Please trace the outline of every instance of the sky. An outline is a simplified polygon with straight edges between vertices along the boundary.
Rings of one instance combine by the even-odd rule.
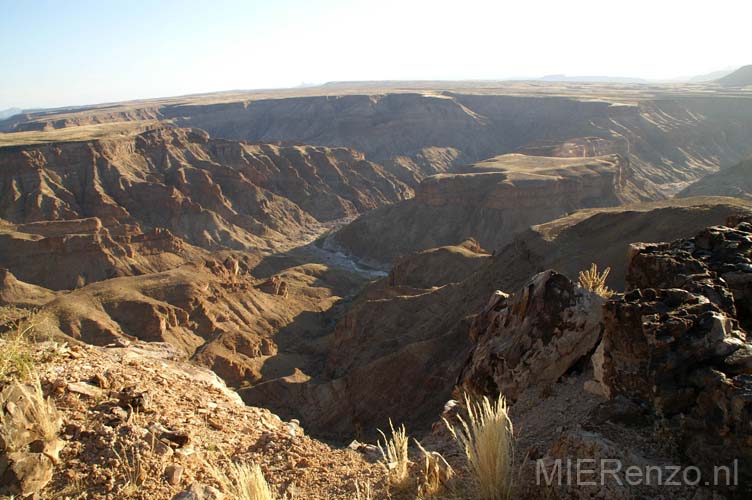
[[[376,0],[278,0],[256,1],[204,0],[158,1],[0,0],[0,109],[78,105],[236,89],[277,88],[345,80],[499,79],[542,76],[551,74],[617,76],[663,79],[694,75],[752,63],[749,34],[752,5],[748,0],[629,0],[488,1],[472,0]]]

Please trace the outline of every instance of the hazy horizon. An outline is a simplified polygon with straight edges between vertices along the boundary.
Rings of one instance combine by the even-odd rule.
[[[303,83],[318,84],[334,81],[433,80],[496,80],[543,77],[547,75],[628,77],[649,80],[670,80],[748,65],[745,13],[751,9],[726,0],[715,4],[713,10],[672,0],[660,3],[638,0],[625,7],[589,0],[504,6],[496,2],[470,1],[457,8],[455,3],[419,0],[406,5],[394,1],[366,2],[284,0],[271,5],[257,2],[221,1],[209,5],[200,2],[167,0],[156,5],[143,1],[101,4],[93,2],[19,2],[0,0],[4,15],[0,21],[0,47],[6,55],[0,89],[0,108],[41,108],[82,105],[240,89],[291,88]]]

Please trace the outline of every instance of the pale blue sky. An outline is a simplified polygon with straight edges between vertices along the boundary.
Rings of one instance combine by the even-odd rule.
[[[747,0],[718,0],[711,2],[664,0],[477,1],[365,0],[173,1],[0,0],[0,108],[61,106],[234,89],[282,87],[338,80],[436,79],[489,79],[552,74],[630,76],[648,78],[670,78],[752,63],[748,33],[752,8]]]

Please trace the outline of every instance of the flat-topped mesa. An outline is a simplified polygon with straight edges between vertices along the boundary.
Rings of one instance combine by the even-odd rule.
[[[605,138],[599,137],[581,137],[560,141],[543,140],[533,142],[518,150],[517,153],[533,156],[556,157],[563,158],[592,157],[616,154],[627,158],[629,151],[628,142],[622,137]]]
[[[511,242],[514,234],[532,225],[546,222],[583,208],[617,206],[633,197],[631,168],[620,155],[575,158],[535,157],[509,153],[461,168],[454,174],[439,174],[424,179],[417,189],[415,198],[368,213],[334,234],[333,239],[354,255],[374,263],[389,264],[397,257],[428,248],[450,245],[470,237],[476,238],[483,248],[498,249]]]
[[[515,154],[496,157],[460,170],[458,174],[439,174],[425,179],[416,190],[416,202],[432,206],[456,205],[500,210],[526,208],[541,209],[547,205],[562,203],[578,208],[619,205],[622,174],[622,159],[616,155],[591,158],[569,158],[533,157]]]
[[[40,235],[46,237],[68,236],[74,234],[94,234],[102,232],[105,226],[100,218],[96,217],[89,217],[89,218],[65,220],[43,221],[33,222],[17,225],[16,231],[23,233]]]

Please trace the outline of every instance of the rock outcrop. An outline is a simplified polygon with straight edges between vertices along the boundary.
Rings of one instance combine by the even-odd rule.
[[[523,291],[511,297],[497,291],[469,330],[474,346],[458,380],[458,389],[478,395],[505,395],[516,404],[511,410],[537,434],[523,439],[548,443],[547,459],[620,459],[621,463],[661,465],[653,459],[661,446],[672,450],[664,459],[697,466],[703,480],[728,493],[745,499],[752,489],[752,455],[749,444],[752,439],[752,344],[748,338],[750,297],[749,291],[752,280],[752,219],[735,217],[725,226],[710,227],[691,237],[669,243],[632,245],[627,276],[627,290],[607,300],[584,294],[564,276],[551,272],[537,275]],[[575,428],[554,438],[530,412],[558,391],[566,391],[591,406],[582,428]],[[565,389],[567,377],[589,376],[595,379],[577,383],[578,389]],[[593,492],[578,488],[568,494],[583,499]],[[627,498],[630,492],[618,488],[607,495]],[[584,395],[588,392],[608,400],[598,404]],[[549,424],[568,421],[567,417],[552,415]],[[719,467],[725,467],[725,477],[717,477]],[[630,456],[637,442],[642,448]],[[623,437],[632,435],[632,445]],[[615,485],[595,484],[608,489]]]
[[[752,416],[752,346],[748,338],[750,304],[752,225],[746,221],[731,227],[720,226],[708,228],[692,238],[659,245],[645,245],[634,248],[628,275],[628,291],[623,297],[607,303],[601,358],[596,361],[596,372],[608,396],[622,395],[649,403],[656,413],[678,429],[681,443],[688,457],[710,475],[714,465],[729,464],[738,459],[741,484],[748,485],[752,475],[752,456],[748,444],[752,438],[749,422]]]
[[[469,333],[473,349],[458,378],[458,387],[467,393],[481,395],[503,395],[513,402],[524,391],[532,387],[544,388],[555,383],[579,361],[591,354],[600,340],[603,328],[602,311],[603,298],[578,286],[563,275],[552,271],[539,274],[512,296],[499,291],[494,293],[482,313],[476,317]]]

